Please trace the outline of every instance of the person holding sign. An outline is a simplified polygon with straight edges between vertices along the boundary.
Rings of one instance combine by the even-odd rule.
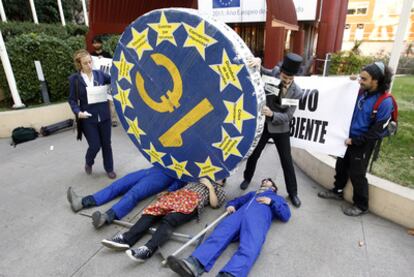
[[[262,67],[261,71],[265,82],[266,104],[261,111],[266,117],[266,123],[261,137],[256,148],[248,159],[244,173],[244,181],[240,184],[240,188],[244,190],[248,187],[253,177],[256,167],[257,162],[268,140],[273,139],[281,161],[287,190],[290,200],[295,207],[300,207],[301,202],[297,194],[297,183],[291,154],[290,135],[290,122],[302,96],[302,90],[294,81],[294,77],[298,72],[303,59],[298,54],[290,53],[285,56],[281,67],[276,67],[272,70]],[[260,58],[254,58],[249,61],[250,66],[260,66],[261,62]]]
[[[366,176],[367,167],[374,147],[377,140],[381,139],[386,133],[388,125],[391,119],[391,114],[394,108],[392,99],[389,97],[384,99],[379,106],[375,115],[373,111],[374,106],[380,96],[389,91],[392,78],[392,73],[390,68],[386,66],[381,62],[375,62],[364,67],[360,73],[359,78],[360,90],[355,107],[351,123],[349,137],[345,141],[347,148],[344,158],[338,157],[336,163],[335,170],[336,172],[334,186],[333,190],[318,192],[320,198],[343,200],[343,190],[346,185],[349,177],[353,186],[353,207],[342,207],[343,213],[349,216],[358,216],[368,212],[368,182]]]
[[[113,168],[113,157],[111,143],[111,116],[108,101],[108,96],[110,80],[110,76],[99,70],[92,70],[92,60],[90,55],[86,50],[82,49],[74,52],[74,62],[75,66],[78,71],[69,77],[69,84],[70,92],[68,100],[70,107],[77,118],[81,128],[81,133],[77,135],[80,140],[82,132],[85,136],[89,146],[85,158],[85,171],[89,176],[92,172],[92,168],[96,155],[102,147],[104,168],[109,178],[114,179],[116,175]]]
[[[259,255],[266,238],[267,233],[273,220],[278,220],[282,222],[287,222],[291,215],[289,207],[284,198],[277,194],[278,189],[275,183],[270,178],[262,179],[260,188],[230,201],[226,205],[227,211],[230,215],[220,222],[210,236],[199,246],[195,250],[190,256],[184,259],[179,259],[174,256],[167,257],[167,263],[170,268],[181,276],[199,276],[206,272],[210,271],[219,257],[231,242],[239,241],[239,247],[227,264],[222,268],[217,276],[247,276]]]

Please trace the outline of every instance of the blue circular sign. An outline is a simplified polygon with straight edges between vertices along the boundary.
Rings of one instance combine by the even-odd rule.
[[[116,109],[121,122],[128,135],[141,152],[152,164],[166,168],[167,174],[186,181],[190,181],[205,176],[215,180],[227,177],[237,168],[238,164],[250,154],[257,143],[264,125],[264,118],[259,111],[265,100],[260,73],[246,66],[246,58],[251,57],[251,52],[235,32],[225,25],[214,20],[200,15],[193,9],[162,9],[150,12],[140,17],[126,28],[116,48],[111,69],[112,92]]]

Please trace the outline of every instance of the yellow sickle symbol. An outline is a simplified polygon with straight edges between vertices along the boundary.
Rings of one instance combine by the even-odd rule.
[[[155,101],[149,96],[144,84],[144,80],[140,72],[137,72],[136,77],[136,83],[138,88],[138,92],[142,98],[145,103],[152,109],[161,113],[168,112],[173,112],[174,108],[178,108],[180,105],[179,101],[182,95],[182,81],[180,73],[176,66],[169,58],[162,54],[158,53],[153,53],[151,57],[157,65],[160,65],[166,68],[170,75],[173,81],[173,91],[168,90],[166,94],[160,97],[160,102]]]

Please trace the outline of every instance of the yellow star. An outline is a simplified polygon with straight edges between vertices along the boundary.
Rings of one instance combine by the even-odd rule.
[[[127,133],[130,134],[134,135],[140,145],[141,143],[141,135],[146,135],[146,133],[141,129],[140,128],[138,122],[138,118],[135,118],[133,121],[128,118],[126,118],[127,122],[129,126]]]
[[[205,33],[205,21],[201,21],[195,28],[189,25],[184,23],[184,27],[187,32],[188,36],[183,46],[186,47],[195,47],[204,60],[205,60],[205,49],[213,44],[217,42],[215,39],[209,36]]]
[[[129,108],[133,109],[133,106],[130,100],[129,99],[130,89],[124,90],[122,88],[117,81],[117,93],[113,98],[119,102],[121,104],[122,112],[125,113],[126,106],[127,107],[131,107]]]
[[[175,31],[180,25],[180,23],[169,23],[164,13],[164,12],[161,13],[160,22],[158,23],[149,23],[148,26],[150,26],[156,33],[157,31],[157,41],[156,46],[157,46],[163,41],[168,41],[172,43],[173,45],[177,46],[174,35],[173,34]]]
[[[128,62],[128,60],[126,59],[123,51],[121,51],[120,60],[118,61],[113,61],[113,63],[118,70],[118,81],[125,79],[130,83],[131,83],[131,79],[130,72],[132,68],[135,65],[132,63]]]
[[[130,42],[128,43],[126,47],[130,48],[135,49],[139,59],[141,59],[144,51],[153,50],[153,49],[149,43],[148,38],[148,28],[147,28],[143,31],[140,34],[136,29],[132,28],[131,27],[132,33],[132,38]]]
[[[227,159],[231,154],[235,156],[242,157],[242,156],[238,149],[237,150],[238,145],[241,141],[243,138],[242,136],[232,137],[231,138],[226,131],[222,126],[222,136],[221,141],[220,141],[211,145],[221,150],[223,157],[224,161],[228,160]]]
[[[152,164],[156,162],[165,167],[165,166],[162,159],[163,156],[167,154],[166,153],[160,152],[157,151],[151,142],[150,143],[150,149],[143,149],[150,157],[150,161]]]
[[[220,89],[221,93],[229,84],[231,84],[240,90],[242,90],[242,88],[239,80],[237,76],[237,75],[243,67],[243,64],[232,64],[225,49],[223,49],[223,53],[222,60],[221,64],[217,64],[211,65],[210,66],[216,73],[220,75]]]
[[[172,164],[167,167],[174,171],[177,175],[179,179],[181,178],[183,174],[193,177],[192,176],[186,169],[186,166],[188,161],[178,162],[172,155],[171,157],[173,164]]]
[[[203,163],[195,162],[196,165],[200,168],[200,172],[198,177],[200,178],[204,176],[208,176],[209,177],[213,180],[215,180],[215,173],[216,173],[222,170],[222,168],[215,166],[212,163],[210,157],[207,157],[206,161]]]
[[[223,101],[227,109],[228,113],[224,121],[224,123],[229,123],[234,125],[241,134],[242,132],[243,121],[253,119],[256,117],[243,109],[244,97],[242,94],[237,101],[233,102]]]

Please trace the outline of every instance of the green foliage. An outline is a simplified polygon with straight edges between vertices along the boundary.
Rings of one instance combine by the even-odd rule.
[[[66,79],[73,70],[71,55],[72,50],[61,40],[57,38],[42,34],[35,34],[23,34],[9,40],[6,44],[20,94],[23,102],[32,103],[41,103],[41,97],[39,91],[39,83],[34,64],[34,60],[40,60],[46,80],[48,81],[50,97],[52,102],[61,99],[67,94],[68,86]]]
[[[6,16],[8,20],[14,21],[28,21],[33,22],[33,19],[30,5],[29,0],[2,0],[5,11]],[[40,23],[60,23],[60,17],[57,2],[56,0],[34,0],[36,11],[37,16]],[[77,0],[65,0],[61,2],[66,22],[69,23],[74,21],[77,13],[82,10],[81,1]]]
[[[114,53],[117,45],[120,38],[120,35],[108,35],[104,37],[103,38],[103,49],[111,54],[112,57]]]
[[[332,54],[331,59],[331,63],[329,69],[329,75],[349,75],[358,73],[364,65],[368,64],[373,62],[374,58],[372,57],[368,57],[359,55],[352,51],[343,51],[336,53]]]
[[[34,60],[38,60],[42,63],[43,72],[48,83],[51,102],[58,102],[66,99],[68,92],[68,76],[75,71],[72,58],[74,52],[79,49],[86,47],[85,42],[85,38],[88,28],[82,25],[77,25],[69,24],[64,27],[60,24],[36,24],[29,22],[9,22],[5,23],[0,23],[0,30],[2,31],[20,95],[23,101],[27,105],[35,105],[42,102],[40,91],[39,83],[34,65]],[[0,67],[0,86],[4,93],[6,98],[0,106],[9,107],[12,105],[11,96],[2,66]]]
[[[79,25],[69,24],[64,27],[60,24],[36,24],[29,22],[9,22],[5,23],[1,22],[0,25],[0,29],[2,32],[5,41],[7,42],[9,38],[12,38],[19,35],[31,33],[41,34],[45,34],[51,36],[62,39],[66,39],[72,36],[81,35],[85,35],[89,28],[83,25]]]
[[[373,173],[376,175],[400,184],[414,188],[414,101],[412,95],[414,91],[414,76],[407,76],[403,77],[396,77],[393,88],[393,94],[397,101],[399,108],[399,125],[397,134],[393,137],[384,139],[382,143],[379,159],[373,164]]]

